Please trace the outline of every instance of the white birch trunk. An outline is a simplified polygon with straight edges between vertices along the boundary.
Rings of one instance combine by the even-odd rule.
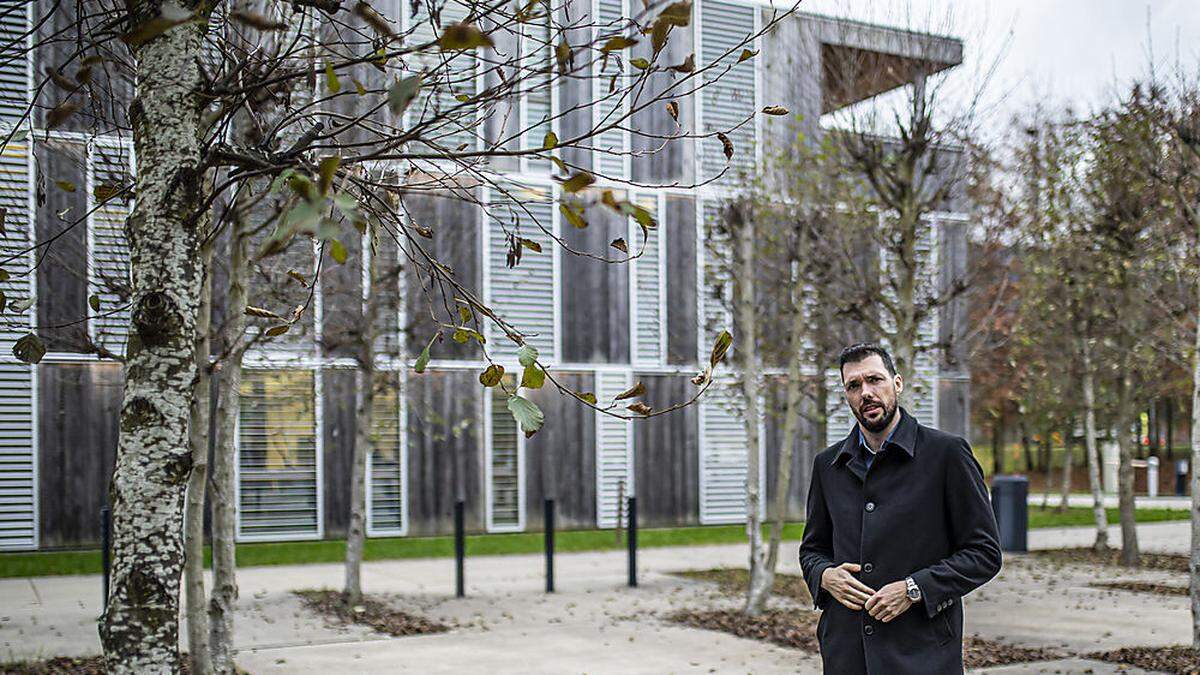
[[[742,207],[734,207],[739,226],[732,228],[738,244],[736,287],[737,291],[736,308],[741,335],[735,337],[736,350],[742,369],[744,416],[746,435],[746,525],[750,548],[750,580],[745,611],[750,617],[760,614],[773,585],[773,571],[766,565],[766,551],[763,545],[761,523],[759,516],[761,506],[760,475],[761,440],[759,436],[759,366],[757,361],[756,310],[754,277],[756,273],[754,259],[755,235],[752,215],[746,214]]]
[[[1091,342],[1086,336],[1081,342],[1084,370],[1083,390],[1085,410],[1085,441],[1089,486],[1092,495],[1094,524],[1096,528],[1096,538],[1092,548],[1098,552],[1108,549],[1108,536],[1106,511],[1103,504],[1103,490],[1101,482],[1101,474],[1102,466],[1098,448],[1096,419],[1095,374]]]
[[[1064,430],[1063,434],[1064,446],[1064,455],[1060,489],[1061,499],[1058,507],[1058,511],[1064,513],[1068,510],[1068,499],[1071,488],[1071,482],[1073,463],[1073,454],[1070,441],[1070,428]]]
[[[367,284],[363,318],[359,335],[356,429],[350,475],[351,487],[350,509],[345,562],[345,583],[343,593],[345,602],[351,606],[359,603],[362,597],[361,574],[367,515],[366,495],[367,461],[373,449],[373,423],[375,384],[374,348],[376,319],[380,298],[377,292],[378,276],[377,248],[374,228],[370,229],[369,246],[364,246],[363,261],[367,268],[365,276]]]
[[[210,488],[212,496],[212,552],[213,586],[208,612],[213,672],[234,673],[233,623],[238,591],[236,576],[236,534],[237,514],[235,474],[237,424],[240,408],[240,391],[246,327],[244,310],[247,303],[249,264],[247,249],[251,224],[247,222],[251,200],[248,185],[239,192],[234,205],[229,261],[229,282],[227,319],[222,332],[222,343],[227,351],[218,380],[217,432],[218,442],[214,453]]]
[[[180,583],[184,560],[183,511],[188,478],[192,465],[188,428],[195,367],[195,331],[201,279],[198,251],[202,186],[200,137],[202,101],[198,94],[203,84],[199,66],[205,20],[184,22],[131,48],[136,64],[136,94],[129,111],[136,153],[135,206],[126,224],[132,285],[131,320],[124,372],[125,380],[115,467],[110,486],[113,524],[113,559],[108,604],[99,627],[108,673],[167,673],[180,671],[178,643]],[[138,27],[161,16],[164,2],[128,0],[129,25]],[[194,1],[171,6],[199,14],[201,3]]]
[[[194,675],[206,675],[212,671],[208,640],[207,601],[204,576],[204,519],[208,474],[211,374],[209,362],[211,349],[209,334],[211,326],[211,264],[213,252],[213,237],[202,246],[201,261],[204,271],[198,318],[196,324],[195,357],[197,372],[190,415],[191,423],[189,434],[193,464],[192,472],[189,478],[185,515],[185,591],[190,673]]]

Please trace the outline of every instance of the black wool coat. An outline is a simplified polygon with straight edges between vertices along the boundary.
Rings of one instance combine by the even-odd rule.
[[[862,457],[857,425],[844,440],[821,451],[814,460],[807,506],[807,520],[798,558],[816,607],[822,611],[817,630],[825,673],[839,675],[962,674],[963,596],[993,578],[1002,566],[997,526],[981,469],[965,439],[922,425],[901,407],[901,420],[868,469]],[[849,610],[819,586],[824,569],[850,561],[863,566],[855,576],[873,590],[911,575],[923,594],[923,599],[887,624],[871,617],[866,610]]]

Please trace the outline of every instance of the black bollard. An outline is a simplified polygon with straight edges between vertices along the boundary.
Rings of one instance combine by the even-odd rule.
[[[545,526],[544,540],[546,572],[546,592],[550,593],[554,592],[554,530],[555,525],[554,520],[554,499],[544,499],[544,514]]]
[[[1179,459],[1175,465],[1175,492],[1176,496],[1186,496],[1187,492],[1188,462],[1186,459]]]
[[[454,517],[455,539],[456,589],[456,597],[465,597],[464,569],[465,549],[464,515],[465,509],[464,501],[460,500],[455,503]]]
[[[103,505],[100,513],[101,523],[101,547],[103,606],[106,612],[109,593],[111,562],[110,554],[111,548],[111,508],[107,505]]]
[[[637,584],[636,554],[637,556],[637,524],[636,497],[630,496],[627,501],[627,532],[628,554],[628,585],[635,588]]]

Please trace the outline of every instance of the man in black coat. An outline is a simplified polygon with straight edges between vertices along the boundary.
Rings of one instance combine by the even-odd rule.
[[[962,672],[963,596],[993,578],[1002,566],[997,527],[981,469],[965,439],[922,425],[896,402],[904,384],[886,350],[876,345],[862,344],[846,348],[840,358],[844,394],[858,424],[845,439],[817,454],[812,468],[805,529],[798,558],[816,607],[822,610],[817,631],[825,672],[840,675],[946,674]]]

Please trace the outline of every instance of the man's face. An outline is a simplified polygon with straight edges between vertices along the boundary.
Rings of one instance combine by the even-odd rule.
[[[843,367],[842,374],[845,396],[853,413],[863,428],[873,433],[881,432],[888,427],[897,411],[897,398],[903,387],[902,378],[898,374],[894,376],[890,375],[881,357],[876,354],[872,354],[862,361],[846,363]]]

